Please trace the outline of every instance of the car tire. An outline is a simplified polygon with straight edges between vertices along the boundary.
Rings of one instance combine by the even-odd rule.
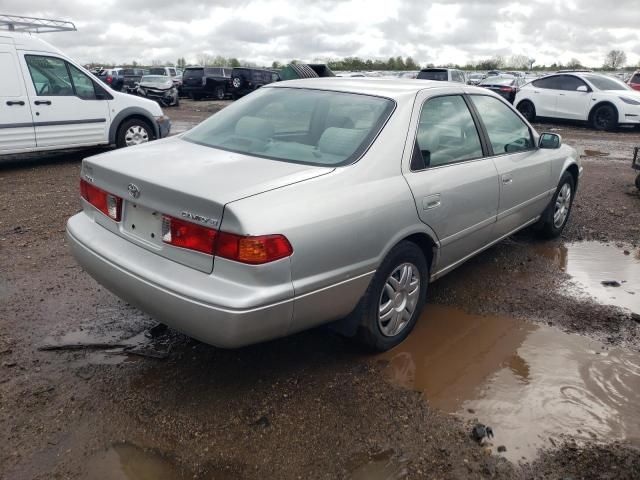
[[[215,94],[216,99],[219,100],[224,100],[226,95],[224,88],[219,86],[220,87],[216,87]]]
[[[523,100],[518,104],[517,109],[524,118],[530,123],[534,122],[536,117],[536,112],[535,107],[532,102],[527,100]]]
[[[116,144],[117,148],[121,148],[141,144],[155,139],[154,131],[153,130],[148,122],[139,118],[133,118],[123,121],[117,130],[116,139]],[[130,139],[132,135],[134,138]]]
[[[573,202],[575,195],[575,181],[573,176],[569,172],[565,172],[562,177],[551,201],[543,213],[537,225],[537,229],[541,237],[548,239],[557,238],[561,234],[569,219]],[[569,195],[567,200],[567,194]]]
[[[180,103],[179,98],[180,97],[176,95],[175,101],[172,105],[172,106],[177,107],[179,107]]]
[[[594,129],[601,131],[616,131],[618,124],[618,113],[613,106],[606,104],[595,107],[591,115],[591,123]]]
[[[353,313],[359,321],[354,340],[373,351],[386,351],[401,343],[411,332],[424,306],[429,278],[429,266],[422,251],[414,242],[402,241],[389,252],[376,272],[367,289]]]
[[[638,190],[640,190],[640,174],[636,177],[635,181],[635,185]]]

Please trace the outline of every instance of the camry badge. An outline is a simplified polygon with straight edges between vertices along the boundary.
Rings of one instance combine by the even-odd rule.
[[[130,195],[130,196],[134,198],[134,199],[139,197],[140,195],[140,189],[135,184],[131,183],[130,183],[127,188]]]

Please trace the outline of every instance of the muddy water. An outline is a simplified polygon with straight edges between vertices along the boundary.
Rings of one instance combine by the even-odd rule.
[[[495,449],[501,445],[506,446],[505,456],[511,460],[532,459],[540,447],[549,447],[562,438],[608,441],[616,439],[640,440],[640,354],[617,348],[607,350],[599,343],[578,335],[569,335],[555,328],[524,323],[509,318],[471,315],[451,307],[428,305],[410,337],[397,347],[381,356],[389,361],[386,372],[390,380],[404,387],[422,391],[431,404],[447,412],[456,413],[470,419],[475,418],[493,428],[496,437],[491,441]]]
[[[155,452],[148,451],[129,443],[124,443],[113,446],[104,452],[99,452],[88,462],[84,478],[106,480],[180,480],[194,478],[192,474],[181,469],[166,458]]]
[[[582,242],[565,245],[540,245],[535,248],[536,252],[552,260],[562,270],[571,275],[579,290],[604,304],[619,306],[640,314],[640,248],[634,249],[628,246],[618,247],[614,245],[595,242]],[[620,287],[604,286],[602,281],[619,281]],[[570,288],[567,293],[576,293]]]

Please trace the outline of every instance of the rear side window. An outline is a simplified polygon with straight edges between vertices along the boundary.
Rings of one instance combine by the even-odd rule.
[[[462,97],[457,95],[438,97],[429,100],[423,105],[416,136],[417,145],[422,157],[422,165],[416,164],[411,165],[413,169],[434,167],[482,157],[483,155],[481,144],[477,130],[469,109]]]
[[[515,112],[501,101],[493,97],[477,95],[473,95],[471,98],[486,128],[493,151],[495,155],[529,150],[533,148],[533,142],[529,128]]]
[[[65,62],[60,59],[52,57],[31,55],[25,55],[25,59],[30,73],[35,90],[38,96],[73,96],[74,94],[72,83]]]
[[[0,75],[0,96],[14,97],[22,95],[22,89],[20,83],[21,81],[18,76],[18,72],[13,55],[9,53],[1,52],[0,55]]]
[[[448,72],[445,70],[432,70],[430,71],[422,71],[418,73],[417,79],[433,80],[440,81],[448,81]]]
[[[537,88],[550,89],[559,89],[559,81],[557,76],[548,77],[532,81],[532,85]]]

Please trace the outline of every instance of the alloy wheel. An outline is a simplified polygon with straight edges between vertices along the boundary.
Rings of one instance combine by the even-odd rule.
[[[417,307],[418,300],[420,296],[420,274],[418,269],[413,263],[403,263],[394,269],[387,279],[385,283],[379,299],[378,316],[378,326],[381,332],[384,336],[391,337],[398,335],[409,323]]]
[[[125,142],[126,146],[132,146],[141,144],[149,141],[149,135],[146,129],[139,125],[133,125],[126,130],[125,137]]]
[[[571,186],[566,182],[561,188],[556,198],[553,220],[556,228],[561,228],[568,216],[571,204]]]

